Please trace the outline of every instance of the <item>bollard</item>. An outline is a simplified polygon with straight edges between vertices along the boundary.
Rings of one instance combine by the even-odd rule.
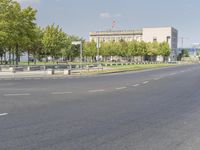
[[[71,69],[65,69],[64,71],[64,75],[71,75]]]
[[[55,71],[54,73],[54,69],[48,69],[47,72],[48,75],[54,75]]]

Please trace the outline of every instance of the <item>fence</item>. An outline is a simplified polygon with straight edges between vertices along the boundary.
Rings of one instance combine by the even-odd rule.
[[[124,66],[142,64],[161,64],[161,62],[150,62],[144,61],[146,62],[141,62],[123,63],[109,63],[91,64],[90,65],[84,64],[65,64],[47,65],[29,65],[31,66],[23,65],[17,65],[19,66],[13,65],[1,65],[0,68],[0,75],[5,75],[3,76],[10,75],[24,75],[24,74],[28,76],[35,75],[41,76],[42,75],[54,75],[52,74],[64,75],[81,74],[81,72],[88,72],[98,70],[96,71],[107,69],[112,66]],[[176,62],[170,62],[173,63],[178,63]]]

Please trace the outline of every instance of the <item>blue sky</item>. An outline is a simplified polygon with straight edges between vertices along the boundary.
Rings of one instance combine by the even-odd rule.
[[[196,0],[83,0],[26,0],[19,0],[23,7],[30,5],[38,10],[37,18],[37,22],[40,26],[44,27],[49,24],[55,23],[60,25],[66,33],[70,34],[74,34],[82,37],[89,40],[89,32],[99,30],[106,30],[111,28],[113,19],[116,21],[116,25],[115,29],[136,29],[146,27],[172,26],[179,30],[179,37],[185,37],[184,44],[185,47],[191,46],[191,43],[200,43],[200,22],[199,17],[200,11],[199,7],[200,5],[200,1]],[[179,41],[179,46],[181,43]]]

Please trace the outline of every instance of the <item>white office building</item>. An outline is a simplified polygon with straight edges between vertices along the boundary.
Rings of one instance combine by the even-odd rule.
[[[90,41],[94,40],[94,41],[98,43],[99,42],[118,41],[122,40],[126,41],[130,41],[137,40],[135,41],[154,42],[160,42],[158,43],[164,42],[168,42],[169,45],[172,51],[170,56],[169,59],[171,61],[176,60],[176,52],[178,44],[178,32],[175,28],[171,27],[155,27],[151,28],[145,28],[137,30],[119,30],[115,31],[111,30],[107,31],[102,31],[90,32]]]

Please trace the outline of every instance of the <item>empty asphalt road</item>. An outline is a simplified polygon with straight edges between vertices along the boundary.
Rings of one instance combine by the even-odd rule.
[[[89,77],[54,79],[36,79],[0,80],[0,150],[198,150],[200,146],[200,65],[186,65],[175,67],[136,72],[113,74],[115,75],[102,75]]]

